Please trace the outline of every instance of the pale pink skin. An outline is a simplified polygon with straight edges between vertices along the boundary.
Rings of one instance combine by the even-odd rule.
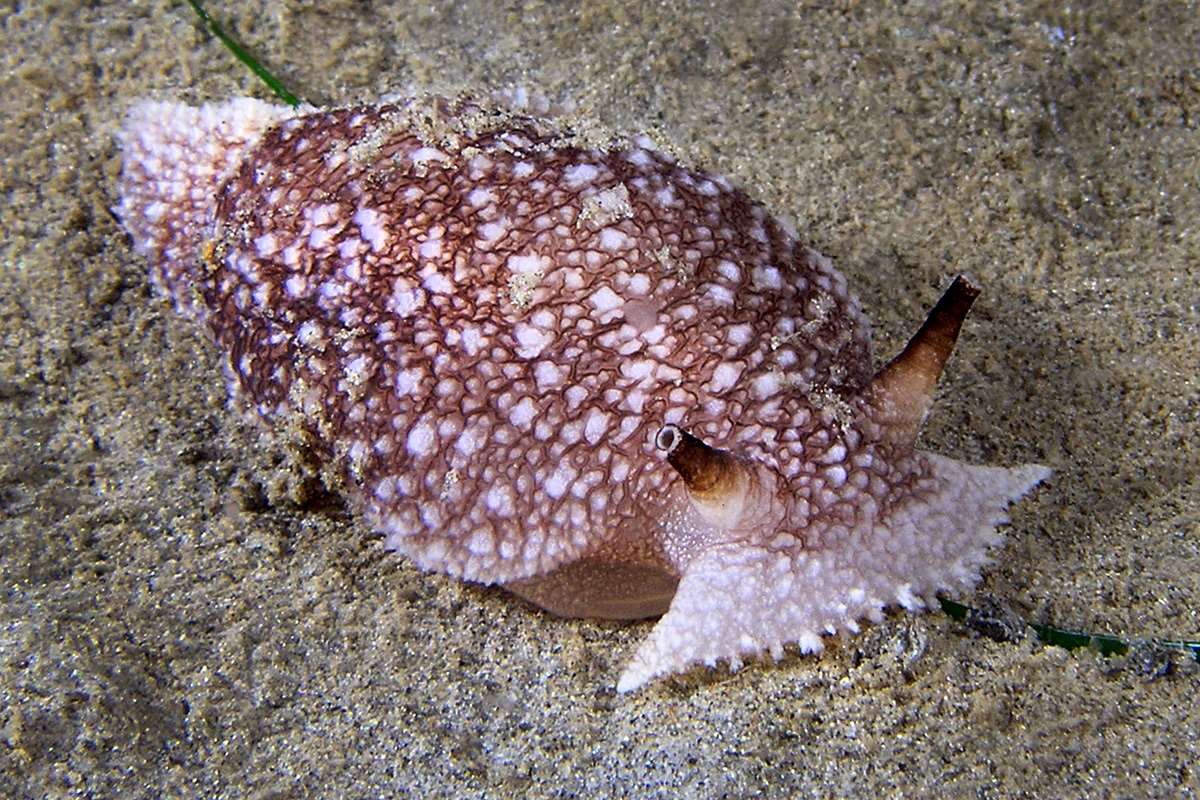
[[[803,652],[820,651],[822,634],[857,631],[859,619],[879,620],[888,604],[918,610],[938,591],[963,592],[975,585],[1008,505],[1049,473],[1044,467],[980,468],[913,449],[931,390],[873,386],[868,326],[842,275],[724,179],[683,168],[642,139],[608,149],[580,146],[539,121],[436,100],[304,112],[241,99],[200,108],[146,101],[132,108],[121,135],[124,158],[118,212],[159,286],[181,312],[202,323],[225,355],[231,391],[275,428],[304,436],[343,475],[342,487],[395,548],[425,568],[507,587],[560,615],[632,618],[664,614],[618,681],[623,692],[696,663],[740,665],[743,658],[797,644]],[[674,425],[736,457],[738,478],[716,504],[693,495],[654,440],[663,425]],[[897,407],[910,415],[905,425],[893,422]]]

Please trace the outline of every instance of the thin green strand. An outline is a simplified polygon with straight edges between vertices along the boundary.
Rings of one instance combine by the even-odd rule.
[[[188,0],[189,4],[212,34],[218,38],[231,53],[265,83],[276,96],[291,107],[298,107],[302,102],[294,95],[271,73],[224,31],[222,27],[207,13],[197,0]]]
[[[1131,642],[1116,636],[1070,631],[1038,623],[1026,623],[1043,643],[1071,650],[1081,648],[1093,648],[1104,656],[1126,655],[1133,646]],[[1161,648],[1189,653],[1193,659],[1200,662],[1200,641],[1152,639],[1145,643]],[[943,612],[958,621],[965,621],[967,617],[974,609],[951,600],[938,597]]]

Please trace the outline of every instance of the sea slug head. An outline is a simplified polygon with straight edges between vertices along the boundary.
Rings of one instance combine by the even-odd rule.
[[[895,604],[914,611],[927,608],[936,592],[969,590],[977,581],[990,549],[1002,540],[995,528],[1007,521],[1004,509],[1050,473],[1038,464],[1007,468],[973,466],[917,449],[916,440],[964,318],[979,291],[966,278],[958,276],[902,352],[859,387],[846,387],[840,395],[814,401],[815,412],[803,431],[791,432],[806,444],[801,462],[786,470],[710,446],[672,424],[660,429],[656,442],[679,477],[670,494],[674,502],[657,518],[667,558],[681,575],[669,609],[637,651],[618,683],[619,691],[632,691],[652,679],[700,663],[711,666],[724,659],[735,670],[746,657],[768,651],[777,660],[789,644],[806,653],[820,652],[825,634],[858,632],[860,620],[882,621],[884,608]]]
[[[830,442],[830,447],[810,453],[812,462],[796,481],[790,481],[767,463],[710,445],[675,424],[664,425],[658,432],[654,443],[680,478],[674,493],[674,504],[658,514],[668,554],[678,566],[687,563],[690,554],[714,543],[769,540],[785,530],[808,535],[810,543],[820,539],[818,531],[846,513],[846,491],[827,493],[813,503],[800,498],[814,473],[833,477],[824,484],[838,488],[859,471],[894,480],[897,465],[912,457],[919,432],[931,406],[937,381],[950,355],[965,315],[979,292],[965,277],[957,277],[903,351],[856,393],[847,391],[840,408],[815,417],[809,439]],[[860,474],[857,478],[865,487],[870,480]]]

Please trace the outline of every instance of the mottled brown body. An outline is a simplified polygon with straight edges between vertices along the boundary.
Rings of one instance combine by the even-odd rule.
[[[415,134],[412,109],[382,105],[296,119],[266,132],[219,194],[213,252],[228,266],[200,285],[211,329],[248,399],[265,416],[302,429],[331,457],[345,460],[348,481],[372,497],[380,482],[404,473],[414,484],[388,511],[413,538],[445,541],[444,526],[459,518],[494,531],[493,553],[466,553],[458,569],[474,578],[485,572],[472,559],[511,579],[541,573],[571,557],[594,554],[606,540],[646,535],[676,478],[655,450],[654,435],[671,416],[708,441],[777,462],[777,452],[832,443],[801,388],[819,388],[849,396],[869,378],[868,350],[858,311],[837,275],[740,193],[644,149],[604,151],[583,149],[527,120],[475,118],[503,129],[466,135],[453,124]],[[555,528],[560,523],[586,532],[552,553],[531,553],[529,558],[498,558],[498,545],[536,524]],[[555,464],[566,461],[580,474],[604,470],[584,497],[548,498],[540,491]],[[499,481],[532,510],[500,526],[472,513]],[[404,447],[404,435],[424,414],[436,419],[438,446],[423,455]],[[355,214],[361,208],[386,210],[383,248],[366,248]],[[450,447],[473,420],[487,426],[488,445],[470,458],[455,459]],[[602,436],[562,437],[561,427],[586,420],[595,410],[612,416]],[[531,357],[519,333],[537,314],[554,336]],[[587,199],[622,186],[627,208],[619,216],[590,208]],[[765,409],[752,392],[754,378],[772,375],[788,387]],[[738,382],[717,391],[705,390],[720,363],[737,364]],[[769,264],[778,270],[779,286],[756,284],[749,264]],[[398,315],[392,301],[399,281],[414,295],[412,314]],[[540,259],[535,281],[506,266],[513,259]],[[551,387],[538,385],[538,364],[552,364],[563,373]],[[626,374],[634,360],[668,370],[667,376]],[[313,225],[301,209],[328,208],[329,226]],[[316,234],[321,246],[298,250],[291,264],[285,243],[311,241]],[[347,275],[347,248],[365,251],[355,275]],[[463,346],[463,325],[479,330],[479,348]],[[396,392],[397,375],[414,372],[412,392]],[[420,254],[436,230],[441,244],[433,258]],[[357,359],[370,366],[351,376],[339,366]],[[733,344],[723,332],[740,323],[747,332]],[[761,434],[767,426],[784,429],[774,446]],[[621,481],[607,478],[617,460],[628,465]],[[322,335],[304,336],[301,326],[317,319]],[[431,275],[454,290],[425,291]],[[532,403],[530,414],[512,419],[520,402]],[[484,203],[471,201],[482,185],[492,196]],[[441,110],[452,121],[478,112]],[[566,390],[579,392],[577,401],[561,408]],[[739,276],[721,275],[720,264],[733,265]],[[288,281],[305,283],[297,298]],[[572,185],[572,169],[588,178]],[[256,245],[267,235],[278,248]],[[615,250],[603,237],[622,238]],[[350,453],[353,441],[371,445]],[[675,204],[658,202],[669,191]]]

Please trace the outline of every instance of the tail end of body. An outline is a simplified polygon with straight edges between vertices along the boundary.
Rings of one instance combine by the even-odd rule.
[[[212,226],[220,183],[237,166],[246,150],[272,125],[297,113],[294,109],[249,98],[241,98],[196,108],[180,103],[143,100],[130,107],[118,136],[123,159],[118,188],[119,201],[113,210],[131,236],[136,251],[150,261],[152,279],[183,314],[199,320],[204,315],[195,298],[190,275],[197,269],[202,244]]]

